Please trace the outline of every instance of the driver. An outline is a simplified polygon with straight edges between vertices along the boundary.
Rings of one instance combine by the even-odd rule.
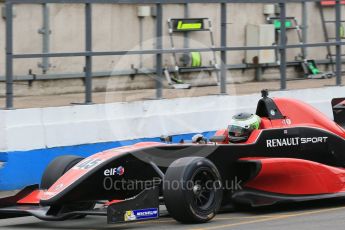
[[[239,113],[235,115],[231,118],[230,125],[229,125],[226,131],[227,132],[222,135],[227,136],[223,143],[241,143],[246,142],[253,131],[259,129],[261,122],[261,118],[258,116],[254,114],[248,113]],[[193,136],[192,141],[194,143],[201,144],[205,144],[207,143],[207,139],[201,134],[197,134]]]
[[[229,142],[232,143],[239,143],[246,142],[248,139],[253,130],[259,129],[261,121],[260,117],[254,114],[246,113],[239,113],[235,115],[232,118],[228,127],[228,132]]]

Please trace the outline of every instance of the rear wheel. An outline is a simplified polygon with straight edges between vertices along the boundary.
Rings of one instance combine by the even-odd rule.
[[[184,223],[203,223],[209,221],[215,216],[221,205],[222,197],[221,177],[216,167],[212,162],[205,158],[197,157],[186,157],[174,161],[168,168],[164,178],[163,191],[165,204],[169,213],[178,221]]]
[[[51,162],[47,167],[42,176],[40,188],[43,190],[47,190],[61,177],[69,170],[85,158],[81,158],[83,157],[72,155],[62,156],[58,157]],[[65,212],[80,211],[92,209],[96,204],[93,202],[83,202],[76,204],[69,204],[64,206],[58,207],[50,207],[56,214]],[[83,218],[87,215],[76,215],[71,219],[78,219]]]

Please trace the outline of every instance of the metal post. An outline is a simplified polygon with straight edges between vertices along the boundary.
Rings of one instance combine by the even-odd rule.
[[[341,43],[340,45],[341,39],[341,30],[340,32],[341,24],[341,4],[340,0],[336,0],[335,13],[336,21],[335,25],[336,35],[336,42],[338,43],[336,46],[336,85],[338,86],[342,84],[342,76],[341,58],[342,54],[341,49]]]
[[[221,47],[223,48],[221,51],[221,67],[220,86],[220,92],[221,94],[225,94],[227,93],[226,84],[227,79],[226,78],[226,74],[227,70],[226,66],[227,62],[227,56],[226,58],[227,53],[226,50],[224,50],[227,45],[227,4],[225,3],[221,3]]]
[[[49,53],[50,49],[50,32],[51,34],[50,27],[50,19],[49,14],[50,16],[49,8],[47,3],[44,3],[43,6],[43,19],[42,17],[43,23],[42,27],[39,31],[40,34],[42,34],[42,53]],[[49,58],[50,57],[43,57],[42,59],[42,63],[39,63],[39,67],[43,68],[42,69],[42,73],[45,74],[46,74],[50,67]]]
[[[144,31],[144,17],[140,16],[139,19],[139,49],[142,50],[143,50]],[[143,67],[143,54],[140,54],[139,57],[139,68],[142,69]]]
[[[286,88],[286,65],[287,67],[286,60],[286,42],[287,44],[286,37],[286,4],[284,3],[279,3],[280,9],[280,19],[281,23],[280,34],[280,42],[279,46],[280,52],[280,70],[281,78],[280,85],[281,90],[285,90]]]
[[[92,56],[90,55],[86,55],[85,58],[85,104],[91,104],[92,102]],[[91,3],[86,3],[85,6],[85,46],[86,52],[92,52],[92,7]]]
[[[308,25],[307,21],[308,19],[308,13],[307,2],[303,1],[302,4],[302,36],[302,40],[303,44],[306,44],[308,39],[307,34],[308,36]],[[307,54],[307,49],[306,47],[302,47],[302,52],[303,58],[307,58],[308,52]]]
[[[186,3],[184,5],[184,18],[189,18],[189,5],[190,4]],[[189,38],[188,33],[184,33],[184,48],[188,48],[189,46]]]
[[[162,39],[163,27],[163,13],[162,4],[156,4],[156,49],[161,50],[163,47]],[[156,99],[162,99],[162,87],[163,89],[162,80],[163,69],[162,64],[162,53],[157,53],[156,56]]]
[[[12,109],[13,107],[13,7],[12,3],[7,2],[5,3],[6,11],[6,63],[6,109]]]

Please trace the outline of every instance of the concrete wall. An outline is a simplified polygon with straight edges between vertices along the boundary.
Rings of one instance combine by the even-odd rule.
[[[139,20],[137,16],[137,5],[114,5],[94,4],[93,9],[94,20],[93,43],[94,51],[126,50],[139,49]],[[50,4],[51,52],[84,51],[84,6],[77,4]],[[42,49],[42,35],[37,32],[42,26],[42,5],[27,5],[15,5],[14,32],[14,50],[18,53],[39,53]],[[255,24],[265,23],[262,4],[228,4],[228,46],[245,46],[245,26],[250,23]],[[109,57],[95,57],[93,67],[95,72],[104,71],[115,71],[139,67],[139,56],[124,56],[118,57],[113,56]],[[208,17],[213,21],[216,45],[219,45],[220,19],[219,13],[220,7],[216,4],[190,4],[190,17]],[[53,64],[47,74],[51,75],[65,73],[82,73],[84,65],[84,58],[51,58],[49,63]],[[319,42],[324,41],[319,12],[316,3],[307,3],[309,11],[308,19],[309,25],[308,42]],[[16,75],[26,75],[30,71],[34,74],[42,74],[42,69],[37,66],[41,59],[15,60],[14,71]],[[154,17],[147,17],[143,19],[144,31],[144,49],[152,49],[155,44],[155,22]],[[190,47],[210,47],[208,34],[195,32],[190,34]],[[183,5],[164,5],[164,23],[169,18],[178,17],[183,17]],[[235,81],[252,80],[254,76],[254,70],[229,72],[229,81]],[[245,55],[244,51],[228,52],[228,64],[241,64]],[[290,3],[287,8],[287,15],[296,17],[301,23],[301,5],[297,3]],[[61,84],[62,88],[72,86],[67,92],[73,92],[84,91],[81,81],[70,80]],[[316,59],[326,59],[326,48],[309,48],[309,58]],[[5,55],[5,20],[0,18],[0,49]],[[144,59],[144,68],[154,68],[154,56],[146,55]],[[297,32],[291,29],[288,33],[288,40],[289,44],[297,43]],[[263,73],[265,78],[279,78],[278,68]],[[298,48],[287,51],[289,61],[293,61],[300,51]],[[0,54],[0,76],[5,74],[5,56]],[[168,36],[167,23],[164,24],[164,47],[170,47]],[[142,80],[140,87],[152,87],[153,83],[152,79]],[[172,62],[171,55],[164,55],[164,65],[171,66]],[[212,53],[204,53],[203,60],[206,65],[212,58]],[[334,17],[333,8],[329,7],[327,14],[330,18]],[[183,40],[180,36],[176,41],[178,47],[182,47]],[[294,77],[298,75],[293,68],[288,75]],[[45,91],[50,88],[42,86],[37,92]],[[53,89],[50,93],[63,92],[58,89]],[[3,85],[0,85],[0,94],[3,95]],[[99,88],[104,88],[104,83],[100,83]],[[38,88],[32,89],[28,88],[28,91],[36,91]],[[48,84],[55,85],[54,81]],[[19,88],[16,92],[23,91]]]

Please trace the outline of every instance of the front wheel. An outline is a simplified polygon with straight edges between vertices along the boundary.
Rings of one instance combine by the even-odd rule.
[[[48,165],[44,172],[42,176],[40,187],[41,190],[47,190],[61,177],[69,170],[78,163],[84,159],[83,157],[72,155],[64,155],[56,158]]]
[[[166,207],[171,216],[178,221],[184,223],[203,223],[209,221],[215,216],[221,205],[222,199],[222,194],[221,177],[215,165],[208,159],[200,157],[187,157],[175,160],[169,167],[166,172],[163,185],[163,194]]]
[[[72,155],[65,155],[56,158],[48,165],[43,174],[41,181],[40,190],[47,190],[61,177],[69,170],[85,158],[81,158],[83,157]],[[96,202],[90,201],[85,201],[87,202],[82,202],[74,204],[70,204],[57,207],[51,207],[55,214],[67,212],[78,211],[89,210],[94,208]],[[76,215],[71,219],[80,219],[86,217],[86,215]]]

